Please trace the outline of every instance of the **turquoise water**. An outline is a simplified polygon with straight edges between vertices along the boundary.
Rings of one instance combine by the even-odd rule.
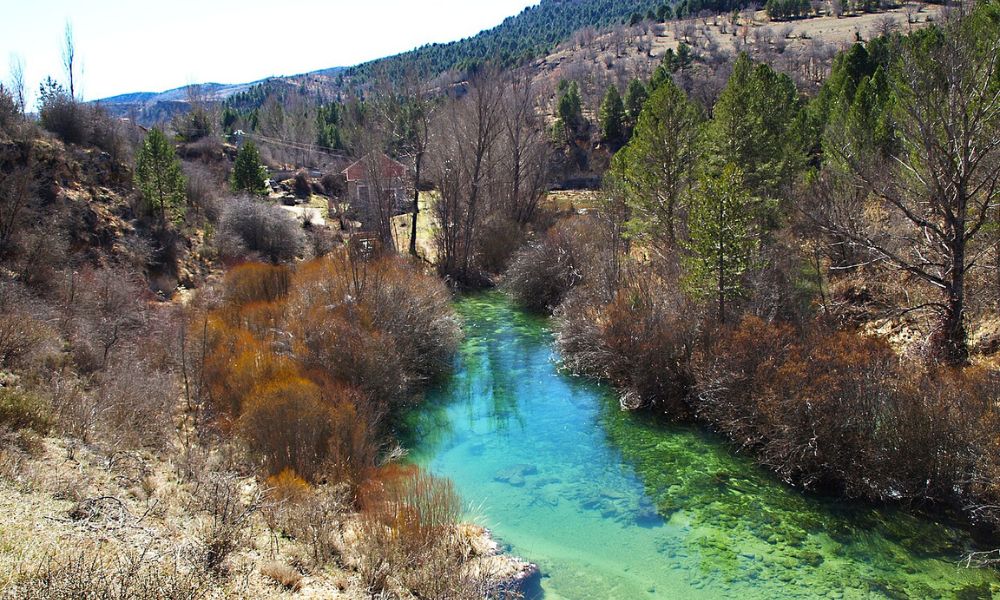
[[[667,425],[620,411],[610,389],[560,372],[546,321],[518,312],[499,294],[465,298],[458,303],[466,334],[452,379],[430,392],[426,405],[411,415],[408,431],[412,459],[437,474],[451,478],[468,505],[469,518],[488,527],[514,553],[540,565],[545,599],[770,598],[989,598],[1000,594],[997,572],[962,568],[956,565],[970,544],[963,532],[895,511],[872,509],[809,497],[778,483],[744,457],[735,456],[722,442],[693,428]]]

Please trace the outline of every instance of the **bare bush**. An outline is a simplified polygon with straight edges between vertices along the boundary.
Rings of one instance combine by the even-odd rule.
[[[134,448],[145,447],[162,449],[168,444],[173,427],[172,415],[177,404],[178,389],[176,378],[173,374],[155,370],[143,362],[121,362],[101,373],[97,389],[93,392],[99,411],[99,425],[103,432],[103,438],[118,448]]]
[[[186,196],[192,211],[201,216],[210,223],[217,223],[221,215],[221,200],[223,190],[216,177],[205,167],[196,163],[186,162],[183,164],[186,186]]]
[[[124,551],[107,557],[99,548],[83,550],[51,555],[39,564],[15,574],[13,587],[7,590],[10,596],[27,600],[69,600],[107,598],[123,600],[192,600],[206,596],[214,586],[210,574],[196,566],[189,565],[179,559],[156,557],[149,549]]]
[[[197,485],[194,496],[194,509],[208,515],[199,534],[199,548],[200,562],[209,572],[218,572],[224,569],[224,563],[227,557],[246,542],[252,516],[260,510],[262,498],[260,491],[246,497],[243,493],[243,481],[235,474],[215,472],[204,475]]]
[[[452,536],[461,511],[461,502],[450,481],[438,478],[412,468],[390,466],[363,491],[360,533],[357,548],[359,556],[359,573],[369,593],[377,594],[388,590],[390,574],[401,573],[404,581],[419,588],[420,596],[430,598],[454,598],[463,596],[452,595],[451,587],[460,587],[461,577],[457,577],[459,565],[452,563],[451,572],[420,572],[432,566],[443,567],[442,562],[429,560],[443,549],[447,550],[452,543]]]
[[[302,254],[305,243],[305,237],[300,225],[288,212],[277,206],[250,199],[237,199],[228,203],[224,208],[217,235],[216,242],[222,256],[231,259],[242,259],[256,256],[275,262],[288,261]]]
[[[534,311],[553,311],[572,288],[583,281],[583,268],[578,239],[573,236],[576,232],[570,224],[562,223],[547,232],[542,239],[528,244],[515,255],[506,273],[503,287],[518,304]]]

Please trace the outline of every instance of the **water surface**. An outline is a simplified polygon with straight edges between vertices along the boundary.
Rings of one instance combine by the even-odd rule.
[[[897,511],[882,510],[812,497],[780,484],[746,458],[734,455],[720,440],[689,427],[671,426],[621,411],[609,388],[560,372],[546,321],[515,310],[501,295],[489,294],[459,300],[466,336],[458,356],[454,377],[430,392],[426,405],[411,415],[408,433],[412,459],[435,473],[451,478],[469,506],[469,517],[488,527],[512,552],[541,566],[545,599],[766,598],[989,598],[1000,593],[1000,581],[995,571],[960,568],[957,564],[970,542],[963,532]]]

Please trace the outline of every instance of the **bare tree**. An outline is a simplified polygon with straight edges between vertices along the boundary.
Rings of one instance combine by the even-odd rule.
[[[10,58],[10,62],[9,66],[10,72],[10,80],[11,92],[20,112],[23,114],[26,112],[26,102],[24,72],[24,61],[22,57],[13,53]]]
[[[943,359],[955,365],[966,362],[968,355],[965,315],[968,300],[967,275],[973,269],[984,267],[985,256],[994,249],[985,237],[1000,207],[1000,89],[995,85],[1000,59],[1000,37],[984,45],[982,32],[960,20],[946,24],[942,42],[931,49],[907,48],[894,88],[897,105],[896,126],[901,146],[884,160],[873,160],[862,136],[846,136],[832,151],[845,165],[849,179],[866,193],[861,203],[874,199],[883,216],[875,221],[869,212],[850,214],[850,208],[832,197],[819,221],[825,229],[867,252],[872,262],[891,265],[938,291],[939,299],[919,306],[937,311],[942,318],[934,339],[935,348]]]
[[[75,44],[72,23],[67,20],[64,31],[64,38],[62,52],[62,60],[64,69],[67,75],[70,96],[74,101],[76,100],[75,87]]]
[[[465,97],[452,99],[438,114],[433,127],[436,150],[430,163],[431,176],[437,185],[439,196],[435,206],[440,225],[437,243],[439,252],[439,269],[446,275],[468,281],[472,264],[473,242],[482,218],[482,207],[497,172],[496,155],[497,142],[503,131],[503,90],[498,78],[491,73],[482,73],[469,83]]]
[[[507,188],[501,197],[507,217],[521,226],[532,220],[547,183],[549,156],[549,147],[545,139],[543,123],[538,122],[535,106],[536,93],[529,72],[523,71],[509,75],[509,91],[504,102],[502,146],[501,156],[504,160],[504,175],[499,183]]]
[[[399,97],[393,104],[392,111],[387,115],[393,123],[393,128],[403,154],[411,159],[414,169],[414,181],[412,193],[410,236],[408,251],[414,257],[418,256],[417,243],[418,221],[420,210],[419,201],[421,180],[424,175],[425,160],[431,140],[431,124],[439,104],[430,87],[421,78],[418,73],[412,71],[403,76],[403,82],[398,91]]]

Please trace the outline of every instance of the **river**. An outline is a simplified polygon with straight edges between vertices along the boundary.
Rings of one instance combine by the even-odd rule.
[[[548,600],[690,598],[953,598],[967,600],[1000,596],[1000,577],[992,570],[959,568],[958,563],[971,544],[964,531],[897,511],[814,497],[783,485],[747,458],[735,454],[719,439],[695,428],[655,422],[651,417],[621,412],[610,388],[561,372],[547,321],[518,311],[500,294],[484,294],[457,301],[465,332],[453,377],[431,390],[424,405],[409,416],[406,439],[413,460],[436,474],[452,479],[467,505],[467,518],[488,527],[510,551],[539,565],[543,576],[539,596]]]

